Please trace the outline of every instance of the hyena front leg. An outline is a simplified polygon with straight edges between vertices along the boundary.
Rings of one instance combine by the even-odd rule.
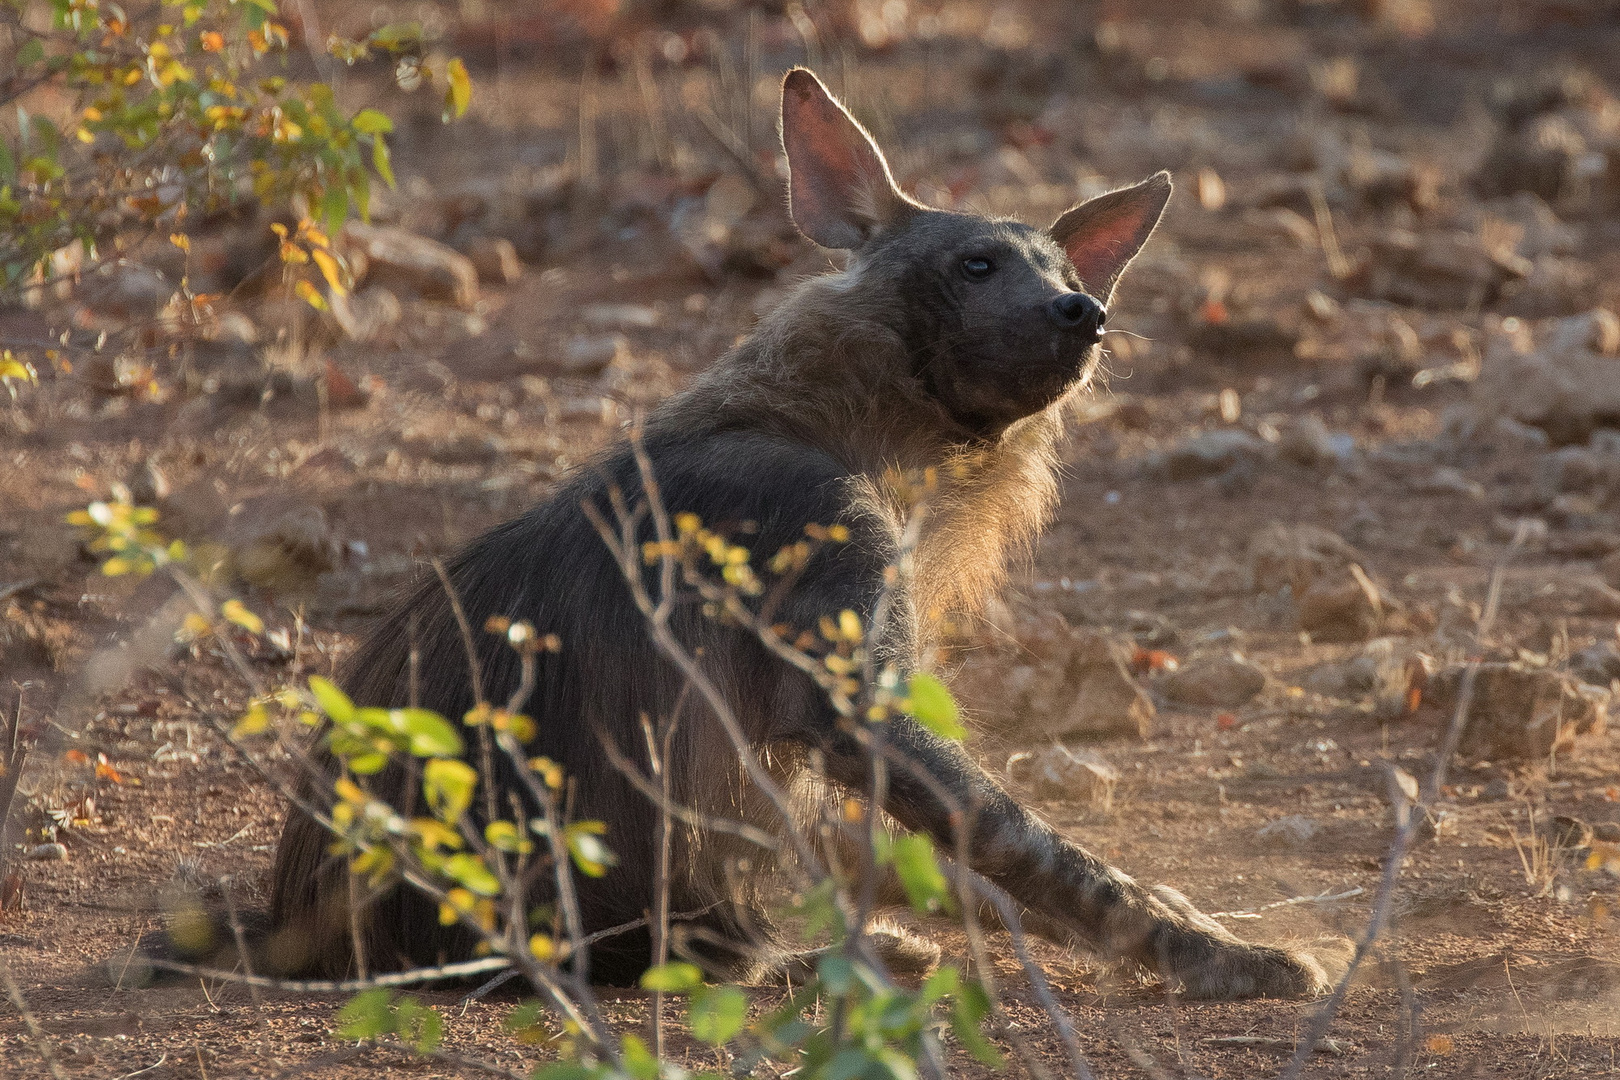
[[[1103,958],[1136,961],[1189,997],[1213,999],[1255,996],[1290,997],[1316,995],[1332,987],[1321,960],[1300,952],[1243,942],[1197,909],[1175,889],[1148,889],[1077,845],[1068,842],[1018,804],[956,744],[936,736],[907,719],[885,724],[882,735],[896,752],[915,765],[915,770],[895,762],[888,766],[885,810],[906,827],[930,833],[947,852],[956,850],[956,827],[947,797],[965,812],[970,867],[999,885],[1033,913],[1062,925]],[[854,787],[867,787],[868,756],[849,738],[830,750],[827,763],[835,778]]]

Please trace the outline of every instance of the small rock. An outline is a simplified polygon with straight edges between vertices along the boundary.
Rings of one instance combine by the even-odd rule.
[[[305,594],[313,591],[318,575],[334,568],[337,550],[324,512],[320,507],[286,495],[266,495],[245,500],[230,508],[218,538],[228,551],[230,570],[248,584],[280,593]]]
[[[650,329],[660,325],[662,318],[657,309],[646,305],[623,303],[599,303],[587,305],[580,311],[581,320],[592,326],[608,329]]]
[[[1362,294],[1372,299],[1437,310],[1475,309],[1497,298],[1506,283],[1529,275],[1533,265],[1506,245],[1487,246],[1477,232],[1417,234],[1397,229],[1373,241],[1371,256],[1352,282]]]
[[[1250,369],[1272,365],[1288,365],[1296,363],[1295,349],[1299,342],[1299,334],[1268,318],[1248,318],[1217,322],[1202,322],[1195,326],[1188,335],[1188,343],[1197,352],[1217,358],[1223,362]]]
[[[1146,738],[1157,714],[1152,701],[1128,670],[1134,646],[1102,632],[1072,627],[1059,616],[1049,615],[1001,630],[985,639],[983,647],[972,651],[952,684],[969,708],[1008,734],[1062,738]]]
[[[1335,441],[1332,434],[1322,420],[1313,415],[1305,415],[1283,428],[1277,450],[1283,458],[1307,468],[1333,464],[1339,460]]]
[[[1278,847],[1297,847],[1306,844],[1320,833],[1321,827],[1316,821],[1305,816],[1296,814],[1274,820],[1260,827],[1255,834],[1257,839],[1269,846]]]
[[[1568,256],[1578,253],[1581,241],[1581,229],[1564,224],[1542,198],[1529,191],[1521,191],[1508,198],[1495,200],[1481,207],[1477,227],[1483,225],[1485,217],[1506,222],[1523,231],[1517,245],[1518,251],[1531,260],[1544,255]]]
[[[1559,113],[1547,113],[1510,127],[1499,136],[1473,179],[1479,193],[1490,196],[1526,191],[1552,203],[1576,193],[1580,184],[1581,161],[1587,156],[1587,142],[1566,116]]]
[[[1544,431],[1555,445],[1576,445],[1586,442],[1598,429],[1615,426],[1620,415],[1620,359],[1593,346],[1604,344],[1612,313],[1601,310],[1544,323],[1539,345],[1521,325],[1512,332],[1505,330],[1489,334],[1483,353],[1481,373],[1471,392],[1471,404],[1482,418],[1505,416]]]
[[[1509,453],[1534,453],[1546,450],[1551,443],[1545,431],[1520,422],[1507,416],[1498,416],[1487,431],[1486,438],[1496,448]]]
[[[576,376],[597,375],[615,361],[629,355],[629,344],[623,334],[581,334],[569,339],[557,357],[557,365],[564,374]]]
[[[329,471],[339,473],[354,473],[356,464],[342,450],[335,446],[328,446],[309,455],[298,465],[298,471],[303,472]]]
[[[425,298],[448,301],[464,309],[471,309],[478,297],[478,272],[468,257],[441,243],[394,227],[369,225],[352,222],[344,228],[343,243],[364,255],[368,278],[389,287],[402,288]]]
[[[1347,661],[1324,663],[1312,669],[1301,682],[1306,688],[1333,698],[1371,700],[1374,719],[1385,722],[1401,718],[1416,710],[1430,676],[1431,659],[1407,639],[1386,637],[1367,642],[1359,655]]]
[[[1449,466],[1441,466],[1428,476],[1409,484],[1412,491],[1422,494],[1460,494],[1477,499],[1484,497],[1484,488],[1478,482],[1471,480],[1455,467]]]
[[[1161,471],[1171,481],[1218,475],[1236,467],[1253,466],[1269,458],[1273,452],[1272,447],[1263,440],[1241,429],[1220,429],[1189,437],[1166,453],[1155,458],[1150,464],[1152,471]]]
[[[1620,822],[1600,822],[1592,824],[1592,839],[1599,842],[1613,844],[1620,843]]]
[[[1605,454],[1583,446],[1566,446],[1543,457],[1538,466],[1538,481],[1543,488],[1554,494],[1564,492],[1606,494],[1612,490],[1620,489],[1620,455]]]
[[[159,272],[141,264],[124,260],[119,260],[102,265],[83,276],[78,296],[89,307],[99,313],[122,319],[153,316],[173,298],[179,286]]]
[[[347,338],[358,343],[370,342],[398,324],[403,316],[403,307],[398,298],[391,290],[380,285],[370,285],[356,293],[332,295],[329,300],[329,311],[331,318]]]
[[[1244,704],[1256,697],[1266,686],[1266,674],[1258,666],[1234,654],[1230,656],[1205,658],[1186,662],[1165,680],[1165,691],[1172,701],[1186,705],[1233,708]]]
[[[1276,592],[1284,586],[1290,586],[1296,596],[1302,595],[1317,578],[1347,571],[1349,566],[1364,562],[1360,553],[1340,536],[1324,528],[1307,524],[1292,525],[1273,523],[1262,528],[1251,539],[1249,547],[1249,563],[1254,590],[1261,592]]]
[[[511,241],[502,237],[479,236],[466,245],[464,253],[471,262],[481,283],[500,286],[512,285],[522,277],[522,265],[515,247]]]
[[[1480,664],[1462,743],[1463,752],[1492,760],[1513,759],[1545,760],[1552,752],[1566,752],[1576,745],[1577,736],[1603,733],[1609,720],[1610,692],[1584,684],[1558,671],[1514,662],[1493,662]],[[1425,711],[1448,723],[1457,701],[1467,665],[1456,665],[1435,675],[1425,696]]]
[[[1603,558],[1598,565],[1598,570],[1603,581],[1612,587],[1620,588],[1620,551],[1616,551]]]
[[[1503,286],[1501,302],[1496,306],[1499,312],[1524,318],[1540,318],[1575,314],[1590,306],[1598,295],[1597,281],[1589,263],[1582,259],[1543,255],[1533,260],[1528,274],[1521,280],[1510,282]]]
[[[1042,750],[1015,753],[1009,759],[1006,771],[1010,778],[1029,787],[1037,798],[1045,800],[1086,801],[1099,811],[1107,812],[1112,809],[1115,790],[1121,775],[1118,769],[1093,751],[1073,750],[1059,743]]]
[[[67,859],[68,853],[66,846],[60,843],[44,843],[29,847],[25,853],[25,858],[34,861],[58,861]]]
[[[1313,639],[1325,642],[1345,642],[1366,640],[1378,631],[1384,617],[1384,606],[1382,592],[1357,563],[1351,563],[1340,573],[1325,575],[1315,580],[1297,599],[1298,623],[1301,630],[1310,633]]]

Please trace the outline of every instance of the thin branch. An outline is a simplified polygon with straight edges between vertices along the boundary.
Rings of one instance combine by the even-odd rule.
[[[54,1080],[66,1080],[66,1076],[57,1060],[48,1035],[38,1022],[11,973],[10,966],[4,956],[0,956],[0,982],[4,983],[7,995],[23,1020],[39,1054]]]
[[[1408,806],[1398,803],[1406,812],[1393,837],[1368,922],[1342,978],[1310,1024],[1305,1037],[1301,1038],[1290,1061],[1279,1075],[1279,1080],[1298,1080],[1314,1045],[1326,1035],[1341,1005],[1353,977],[1390,920],[1396,890],[1407,851],[1430,807],[1438,799],[1450,760],[1457,750],[1474,699],[1480,660],[1471,658],[1460,682],[1457,702],[1432,770],[1416,804]],[[1493,625],[1507,564],[1528,538],[1528,525],[1521,522],[1511,543],[1495,567],[1489,585],[1487,603],[1479,622],[1478,637],[1484,639]]]

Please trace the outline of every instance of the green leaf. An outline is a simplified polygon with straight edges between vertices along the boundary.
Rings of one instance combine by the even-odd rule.
[[[396,188],[396,182],[391,166],[390,154],[383,134],[378,134],[374,136],[373,147],[373,165],[377,173],[391,189]]]
[[[673,961],[647,969],[641,977],[640,984],[643,989],[668,993],[684,993],[702,986],[702,974],[700,969],[692,963]]]
[[[471,803],[478,779],[477,771],[463,761],[447,758],[437,758],[428,761],[423,768],[423,788],[428,804],[440,819],[447,822],[458,821]]]
[[[349,202],[349,193],[343,184],[333,183],[327,189],[321,203],[321,214],[328,232],[334,235],[341,228],[348,214]]]
[[[347,763],[348,770],[359,775],[375,775],[388,765],[389,758],[387,754],[373,751],[361,754],[350,758]]]
[[[449,857],[445,862],[442,870],[444,874],[474,893],[485,896],[498,896],[501,888],[499,879],[489,869],[479,856],[468,853],[459,853]]]
[[[20,47],[14,57],[14,65],[20,68],[28,66],[38,62],[44,58],[44,49],[42,41],[38,38],[31,38]]]
[[[914,1062],[896,1048],[885,1046],[876,1051],[876,1063],[895,1080],[918,1080]]]
[[[928,1004],[932,1004],[947,996],[956,993],[960,985],[960,973],[953,965],[943,965],[925,981],[920,994],[922,1001]]]
[[[402,998],[398,1005],[395,1018],[395,1032],[421,1054],[430,1054],[441,1046],[443,1035],[443,1019],[434,1009],[412,998]]]
[[[1000,1051],[986,1039],[981,1030],[982,1021],[990,1010],[990,1000],[982,986],[976,982],[965,982],[960,986],[956,996],[951,1019],[951,1026],[959,1042],[978,1060],[984,1064],[999,1068],[1003,1060]]]
[[[0,140],[0,182],[7,184],[14,183],[16,176],[16,161],[9,147],[4,140]]]
[[[447,87],[445,100],[446,104],[445,119],[458,118],[465,114],[470,103],[471,93],[471,85],[469,75],[461,58],[453,58],[447,63],[446,70]]]
[[[717,1047],[727,1043],[741,1031],[746,1021],[748,1005],[748,998],[740,988],[732,985],[702,987],[692,992],[689,1019],[692,1035],[696,1038]]]
[[[517,853],[526,853],[532,849],[532,843],[528,841],[517,825],[507,820],[496,820],[485,826],[485,839],[493,847],[499,850]]]
[[[644,1042],[638,1036],[627,1034],[622,1038],[621,1058],[626,1072],[637,1080],[658,1080],[659,1070],[659,1063]]]
[[[850,1046],[838,1052],[819,1074],[822,1080],[849,1080],[864,1073],[871,1062],[866,1048],[857,1046]]]
[[[407,708],[391,710],[400,731],[410,738],[410,752],[416,757],[457,757],[464,751],[464,743],[460,735],[444,717],[433,711],[419,708]]]
[[[934,676],[920,672],[911,676],[908,683],[909,703],[908,710],[917,721],[934,733],[946,738],[957,740],[965,738],[967,732],[960,722],[958,707],[949,690]]]
[[[309,683],[310,689],[325,714],[338,724],[346,724],[353,721],[356,707],[346,694],[334,684],[321,676],[311,676]]]
[[[590,1080],[594,1075],[593,1071],[587,1067],[576,1062],[559,1061],[545,1064],[536,1068],[532,1074],[532,1080]]]
[[[367,108],[356,114],[351,123],[355,130],[363,134],[378,134],[391,133],[393,129],[392,121],[386,114],[374,109]]]
[[[828,953],[819,960],[817,968],[820,982],[831,993],[838,996],[848,994],[855,983],[855,973],[852,965],[846,957],[836,953]]]
[[[923,913],[936,910],[949,899],[949,885],[938,864],[930,838],[920,834],[910,834],[894,840],[890,846],[890,857],[914,910]]]
[[[337,1016],[340,1026],[335,1033],[339,1038],[359,1040],[373,1038],[393,1031],[392,991],[385,987],[377,987],[360,992],[341,1009]]]

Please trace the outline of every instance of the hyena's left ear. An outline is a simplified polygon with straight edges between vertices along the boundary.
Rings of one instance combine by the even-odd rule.
[[[782,138],[790,170],[790,213],[796,225],[805,236],[817,244],[830,249],[858,249],[879,230],[905,216],[914,205],[894,183],[886,159],[868,134],[808,69],[796,68],[784,77],[782,101]]]
[[[1120,276],[1145,243],[1159,220],[1172,192],[1171,178],[1169,172],[1162,171],[1135,185],[1110,192],[1073,207],[1058,218],[1050,230],[1052,236],[1065,250],[1088,292],[1106,305]]]

